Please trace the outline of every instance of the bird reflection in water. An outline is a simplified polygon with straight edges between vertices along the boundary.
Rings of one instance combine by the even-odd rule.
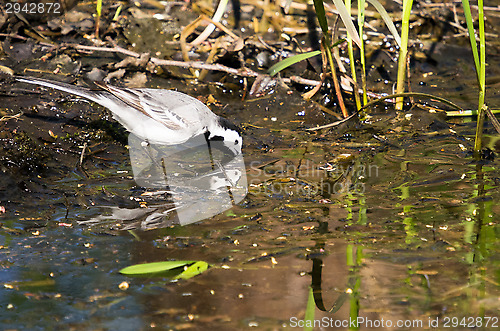
[[[205,134],[195,137],[182,144],[171,145],[150,144],[133,134],[129,134],[129,147],[130,157],[135,183],[143,189],[140,197],[132,198],[139,201],[141,208],[120,208],[115,206],[107,207],[104,213],[92,219],[78,222],[83,225],[110,225],[114,228],[123,230],[138,229],[146,230],[166,227],[174,225],[186,225],[210,218],[227,210],[242,200],[247,195],[247,181],[243,155],[239,154],[235,155],[228,150],[222,141],[207,141]]]

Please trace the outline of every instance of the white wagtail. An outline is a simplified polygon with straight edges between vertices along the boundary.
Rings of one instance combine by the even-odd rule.
[[[164,89],[141,88],[137,89],[115,87],[101,82],[95,82],[98,90],[43,79],[19,76],[15,78],[21,82],[39,85],[59,90],[88,99],[109,109],[116,120],[132,133],[151,144],[168,145],[182,144],[190,139],[204,134],[208,142],[213,141],[222,141],[224,146],[235,155],[241,154],[242,138],[239,128],[226,119],[215,114],[205,105],[197,99],[183,93]]]

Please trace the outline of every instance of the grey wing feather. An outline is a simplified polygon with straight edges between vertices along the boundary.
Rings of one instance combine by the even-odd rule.
[[[167,90],[143,88],[141,89],[117,88],[103,83],[95,83],[110,93],[118,99],[132,108],[172,129],[177,130],[183,128],[185,129],[200,125],[204,117],[211,116],[215,116],[207,106],[195,98],[179,92]]]
[[[144,98],[143,94],[140,90],[124,88],[120,88],[105,84],[106,83],[96,82],[96,85],[107,91],[112,95],[125,104],[131,108],[141,113],[146,116],[155,120],[163,124],[171,129],[180,129],[181,127],[185,127],[185,123],[172,116],[167,116],[171,114],[165,114],[157,112],[149,106],[147,102],[144,102]]]
[[[123,111],[128,112],[127,108],[134,109],[151,118],[159,120],[158,118],[144,110],[140,100],[140,95],[129,89],[123,89],[111,86],[104,83],[96,82],[94,83],[103,90],[95,91],[84,87],[72,85],[65,83],[38,78],[26,77],[16,77],[16,80],[26,83],[38,85],[62,91],[88,99],[108,108],[112,111],[116,119],[126,127],[130,127],[128,122],[121,119],[127,116],[123,115]],[[175,129],[180,128],[177,124],[165,118],[159,121],[170,128]]]
[[[215,114],[211,112],[209,108],[197,99],[185,94],[179,92],[167,90],[146,88],[142,89],[117,88],[103,83],[95,83],[103,90],[95,91],[87,88],[54,81],[37,78],[18,76],[16,80],[27,83],[39,85],[59,90],[79,96],[90,100],[109,108],[119,119],[124,117],[123,111],[127,112],[126,106],[139,112],[146,116],[158,121],[170,129],[191,128],[201,129],[200,127],[207,119],[216,118]],[[128,121],[119,121],[126,126]]]
[[[166,118],[174,121],[185,127],[189,127],[194,125],[198,125],[216,116],[207,106],[197,99],[183,93],[169,90],[147,89],[140,89],[141,93],[141,101],[144,107],[148,109],[152,113],[162,118]]]

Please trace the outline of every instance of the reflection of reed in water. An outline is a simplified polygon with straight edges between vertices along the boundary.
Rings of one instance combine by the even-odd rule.
[[[167,227],[173,225],[184,225],[203,220],[223,212],[239,202],[246,196],[247,190],[246,172],[242,155],[233,156],[226,153],[223,145],[219,146],[217,141],[212,141],[208,145],[204,136],[200,136],[179,145],[151,145],[131,134],[129,135],[130,157],[135,181],[142,189],[137,192],[137,196],[130,197],[142,207],[129,209],[112,206],[106,207],[105,213],[95,218],[78,222],[83,225],[102,226],[125,230],[137,228],[145,230],[149,229]]]

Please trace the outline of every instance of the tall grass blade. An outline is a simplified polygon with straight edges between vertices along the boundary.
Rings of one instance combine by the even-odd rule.
[[[367,103],[366,75],[366,62],[364,46],[363,32],[364,28],[365,16],[365,0],[358,0],[358,32],[360,37],[361,43],[360,52],[361,74],[362,81],[363,99],[363,105]]]
[[[354,83],[353,90],[353,94],[355,98],[356,108],[358,110],[359,110],[361,106],[361,102],[358,91],[357,85],[356,68],[355,63],[353,46],[352,39],[350,33],[347,33],[348,52],[350,68],[351,72],[351,79],[352,79]],[[349,17],[351,14],[351,0],[345,0],[345,4]],[[360,49],[362,47],[361,43],[360,45]]]
[[[330,66],[331,71],[337,97],[338,101],[344,117],[347,117],[348,115],[347,109],[345,107],[340,90],[340,85],[339,85],[332,54],[332,49],[330,49],[339,43],[339,42],[332,46],[331,43],[331,39],[330,35],[328,31],[328,24],[324,7],[323,0],[313,0],[317,17],[321,28],[323,32],[322,44],[325,51],[327,60]],[[357,38],[357,44],[359,45],[359,37],[350,18],[344,5],[341,0],[332,0],[339,3],[337,5],[337,9],[340,13],[342,10],[345,21],[344,23],[349,32],[354,32]],[[340,6],[343,9],[339,9]],[[348,26],[350,23],[350,29]]]
[[[486,45],[485,40],[484,11],[483,0],[478,0],[478,13],[479,35],[480,40],[479,49],[479,60],[480,68],[478,77],[479,79],[479,89],[478,116],[476,130],[475,143],[474,148],[477,155],[481,155],[480,154],[482,147],[482,140],[483,126],[486,112],[485,97],[485,81],[486,71],[485,73],[486,65]]]
[[[360,37],[352,21],[352,19],[348,12],[348,11],[342,0],[332,0],[336,7],[347,31],[350,35],[352,39],[356,44],[357,46],[361,48],[361,42]],[[316,3],[317,0],[315,0]]]
[[[346,108],[343,99],[341,89],[336,71],[335,67],[335,63],[333,59],[332,49],[331,48],[328,35],[326,35],[322,40],[322,44],[324,49],[326,53],[326,57],[330,66],[331,72],[331,77],[332,77],[338,102],[338,105],[340,108],[344,117],[348,117],[349,113]]]
[[[480,66],[478,50],[477,46],[475,33],[474,29],[472,16],[471,13],[470,4],[468,0],[462,0],[463,8],[467,26],[470,42],[473,54],[478,82],[479,84],[479,78]]]
[[[378,11],[395,40],[399,47],[401,47],[401,38],[391,18],[383,6],[379,1],[375,0],[365,0],[374,6],[377,11]],[[364,0],[362,1],[364,4]]]
[[[328,22],[326,16],[323,0],[313,0],[314,5],[317,18],[324,35],[327,36],[328,34]]]
[[[321,54],[321,50],[316,50],[318,51],[313,51],[299,54],[285,59],[279,62],[274,65],[268,70],[268,75],[273,76],[277,74],[277,73],[294,64],[304,60],[318,55]]]
[[[100,20],[100,19],[102,12],[102,0],[97,0],[96,6],[96,10],[95,29],[95,34],[96,38],[99,38]]]
[[[414,0],[403,0],[403,11],[402,22],[401,41],[401,45],[398,60],[397,84],[396,93],[404,93],[404,88],[407,62],[408,48],[409,22],[413,1]],[[399,97],[396,101],[396,110],[403,110],[403,98]]]
[[[102,0],[97,0],[96,8],[96,12],[98,17],[101,17],[102,9]]]
[[[462,0],[464,13],[466,20],[470,42],[474,60],[479,89],[478,112],[474,149],[477,155],[479,155],[482,148],[482,136],[484,120],[487,107],[485,104],[485,79],[486,71],[485,73],[486,64],[485,39],[484,16],[483,0],[478,0],[478,15],[479,37],[480,41],[479,48],[479,53],[478,51],[470,4],[468,0]]]
[[[365,18],[365,0],[358,0],[358,22],[359,34],[361,41],[360,53],[361,71],[362,84],[363,96],[363,106],[368,102],[367,92],[366,79],[366,60],[364,46],[363,33]]]
[[[209,37],[211,33],[216,29],[215,25],[211,23],[205,29],[196,39],[191,42],[192,45],[196,45],[202,42],[207,38]],[[226,10],[227,5],[229,0],[221,0],[216,10],[212,19],[215,22],[220,22],[221,19]]]

